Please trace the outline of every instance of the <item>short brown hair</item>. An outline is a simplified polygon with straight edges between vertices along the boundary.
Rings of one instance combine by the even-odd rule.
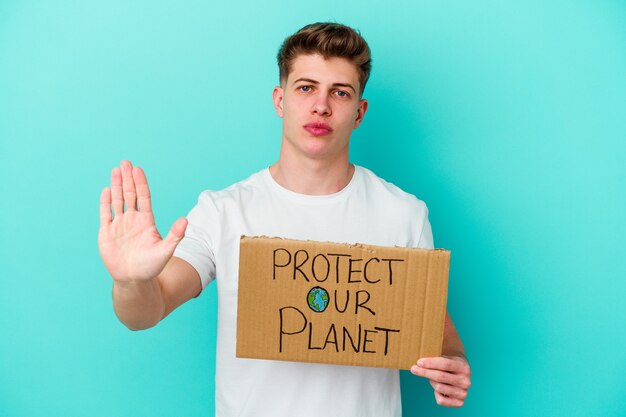
[[[347,59],[355,65],[359,74],[360,88],[360,95],[362,95],[369,77],[371,66],[371,56],[369,46],[359,32],[347,26],[336,23],[314,23],[303,27],[299,31],[285,39],[277,55],[280,82],[283,83],[287,78],[291,70],[291,64],[298,55],[305,54],[320,54],[325,58],[338,57]]]

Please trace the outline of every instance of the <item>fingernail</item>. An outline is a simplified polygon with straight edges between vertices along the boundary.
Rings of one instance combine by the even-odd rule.
[[[416,366],[412,366],[410,370],[411,370],[412,373],[416,374],[418,371],[418,367]]]
[[[417,361],[417,365],[421,367],[425,366],[424,365],[424,361],[420,359],[420,360]]]

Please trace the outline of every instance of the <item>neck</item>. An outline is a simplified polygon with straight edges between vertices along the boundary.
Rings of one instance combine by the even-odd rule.
[[[283,187],[291,191],[302,194],[313,195],[326,195],[338,192],[345,188],[351,180],[355,170],[353,165],[349,163],[347,156],[338,158],[337,160],[331,161],[325,159],[317,160],[311,159],[295,160],[291,158],[283,158],[281,154],[280,160],[270,167],[270,172],[275,181]]]

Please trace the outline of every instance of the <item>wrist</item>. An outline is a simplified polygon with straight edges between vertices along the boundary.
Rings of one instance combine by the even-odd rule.
[[[148,288],[152,288],[156,284],[158,284],[156,277],[148,279],[113,279],[114,287],[119,290],[126,291],[131,291],[140,290]]]
[[[441,356],[444,357],[451,359],[458,359],[464,362],[469,363],[464,351],[460,350],[450,350],[446,351],[443,351]]]

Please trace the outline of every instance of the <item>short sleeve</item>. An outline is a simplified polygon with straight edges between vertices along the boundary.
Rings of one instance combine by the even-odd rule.
[[[432,231],[430,223],[428,217],[428,209],[424,204],[424,212],[422,222],[422,228],[421,233],[419,239],[418,247],[425,249],[434,249],[434,244]]]
[[[216,269],[214,251],[214,240],[211,235],[218,231],[218,215],[217,210],[212,200],[210,192],[206,191],[201,193],[198,199],[198,203],[192,209],[187,216],[188,224],[184,237],[178,245],[174,253],[175,256],[186,261],[194,267],[200,276],[203,290],[215,277]]]

